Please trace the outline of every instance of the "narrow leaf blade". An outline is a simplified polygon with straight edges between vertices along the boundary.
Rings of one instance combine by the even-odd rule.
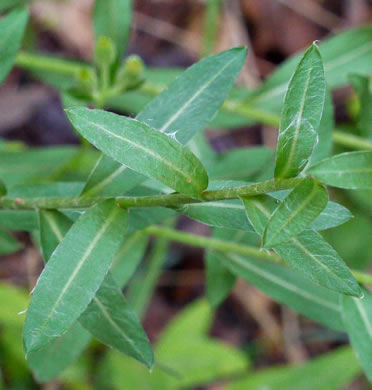
[[[20,48],[28,18],[28,13],[27,8],[23,8],[16,9],[11,12],[5,17],[0,20],[0,34],[1,38],[0,43],[0,84],[2,83],[14,64],[18,52]]]
[[[64,239],[54,252],[38,281],[27,313],[24,333],[25,347],[27,354],[33,349],[37,349],[50,342],[55,338],[64,334],[72,325],[86,308],[98,289],[104,278],[118,249],[128,222],[128,215],[127,211],[119,209],[113,201],[109,200],[95,206],[83,215],[68,232]]]
[[[338,254],[317,232],[307,229],[302,233],[293,237],[287,242],[276,247],[274,250],[288,262],[291,266],[304,273],[310,280],[323,286],[341,293],[357,296],[360,296],[360,288],[350,271]],[[258,234],[262,235],[272,212],[276,206],[276,200],[267,196],[262,195],[257,197],[243,199],[246,208],[247,216]]]
[[[205,59],[196,64],[184,72],[164,91],[154,99],[138,114],[137,119],[159,131],[176,138],[181,144],[185,144],[199,131],[208,124],[216,114],[225,99],[241,69],[246,55],[246,49],[233,49]],[[87,192],[93,185],[96,189],[99,184],[97,195],[109,191],[111,195],[113,191],[122,191],[127,189],[124,183],[128,182],[128,169],[123,168],[118,162],[112,162],[112,168],[108,167],[109,163],[104,159],[92,173],[87,184]],[[106,191],[105,186],[111,187]],[[168,69],[166,76],[170,74]],[[104,166],[101,170],[100,164]],[[109,178],[114,178],[113,182]]]
[[[297,176],[303,169],[308,162],[314,147],[317,141],[317,133],[322,115],[325,97],[325,85],[323,65],[321,57],[317,47],[314,43],[305,53],[291,80],[285,100],[282,112],[277,149],[277,157],[275,171],[275,178],[288,178]]]
[[[178,77],[176,81],[169,85],[167,89],[154,99],[138,114],[137,119],[166,134],[174,136],[182,144],[186,144],[194,135],[211,121],[224,101],[238,76],[246,58],[247,48],[234,48],[204,59],[188,69]]]
[[[119,59],[120,59],[127,47],[129,39],[131,18],[132,18],[132,0],[96,0],[94,6],[93,23],[96,39],[102,36],[110,38],[114,43],[118,51]]]
[[[153,355],[150,343],[137,318],[136,314],[131,310],[112,277],[111,274],[108,274],[97,293],[89,305],[80,318],[80,322],[95,336],[101,341],[107,345],[111,346],[141,362],[151,369],[153,365]]]
[[[335,187],[349,189],[372,189],[372,151],[359,151],[357,152],[350,152],[339,154],[321,161],[309,168],[308,172],[324,183]]]
[[[194,155],[173,139],[135,120],[99,110],[91,110],[84,108],[76,108],[67,110],[68,117],[77,130],[94,145],[110,157],[119,162],[140,173],[158,180],[176,190],[199,198],[201,192],[208,186],[208,178],[205,170],[201,163]]]
[[[362,299],[351,297],[343,297],[342,303],[343,311],[343,319],[351,341],[352,346],[370,382],[372,382],[372,295],[368,290],[364,289],[363,290],[364,297]]]
[[[339,303],[339,294],[315,284],[311,282],[300,274],[287,267],[240,256],[235,254],[220,255],[219,260],[232,272],[237,276],[242,278],[261,290],[270,296],[275,300],[286,305],[312,319],[333,329],[340,330],[344,330],[341,315],[341,311]]]
[[[319,216],[328,203],[328,193],[325,187],[314,180],[310,178],[306,178],[296,186],[276,209],[270,218],[263,237],[263,246],[267,248],[274,247],[286,241],[297,234],[301,233],[305,229]]]

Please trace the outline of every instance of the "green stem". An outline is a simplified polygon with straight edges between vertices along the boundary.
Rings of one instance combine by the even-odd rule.
[[[55,57],[44,56],[25,52],[20,52],[16,59],[16,65],[29,70],[42,71],[75,77],[81,71],[87,68],[91,66],[81,63],[67,60],[63,59],[59,59]]]
[[[167,238],[170,240],[206,249],[212,249],[223,252],[231,252],[245,256],[251,256],[263,260],[288,265],[285,260],[273,252],[269,252],[261,249],[243,244],[239,244],[235,243],[212,238],[205,237],[189,233],[181,232],[176,230],[158,226],[151,226],[144,229],[144,233],[153,235],[159,237]],[[352,270],[352,273],[357,281],[363,284],[372,285],[372,275],[367,274],[359,271]]]
[[[180,207],[185,204],[231,199],[236,199],[242,196],[253,196],[292,188],[304,179],[299,177],[297,178],[278,180],[269,180],[261,183],[218,190],[210,191],[206,191],[201,195],[201,199],[190,197],[186,195],[177,193],[164,195],[132,197],[116,197],[115,200],[118,206],[125,208],[146,207]],[[10,198],[0,198],[0,209],[58,209],[87,208],[108,198],[101,197],[57,197],[55,198],[16,199]]]
[[[221,240],[197,235],[159,226],[150,226],[144,229],[144,233],[166,238],[175,241],[201,248],[208,249],[212,249],[224,252],[231,252],[246,256],[250,256],[264,260],[282,263],[284,260],[279,256],[268,252],[268,251],[257,248]]]
[[[203,56],[209,55],[213,53],[216,45],[217,36],[218,32],[218,26],[219,16],[220,12],[221,0],[207,0],[205,15],[202,51]]]
[[[334,130],[333,133],[333,138],[335,142],[336,143],[343,146],[354,149],[363,150],[372,150],[372,141],[352,134],[349,134],[339,130]]]

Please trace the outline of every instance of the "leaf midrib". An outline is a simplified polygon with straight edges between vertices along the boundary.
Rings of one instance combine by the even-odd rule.
[[[128,139],[112,132],[103,126],[96,123],[90,121],[80,115],[80,119],[84,120],[87,123],[98,128],[116,138],[128,143],[150,155],[161,162],[165,165],[177,172],[186,179],[186,183],[191,185],[200,193],[200,188],[191,176],[178,167],[174,165],[169,161],[165,159],[160,155],[147,148],[142,145]]]
[[[234,56],[231,60],[227,62],[224,66],[195,93],[177,112],[173,114],[170,118],[159,130],[161,133],[165,133],[172,124],[174,122],[183,114],[196,98],[202,94],[220,75],[224,70],[234,62],[237,60],[237,56]]]
[[[257,267],[250,263],[244,261],[239,257],[230,253],[229,257],[234,261],[239,264],[244,268],[250,269],[252,271],[266,278],[288,290],[292,291],[305,298],[336,311],[340,313],[340,307],[329,303],[311,295],[299,289],[295,286]]]
[[[301,101],[299,113],[298,114],[294,137],[293,136],[293,141],[291,145],[290,153],[288,157],[286,166],[280,173],[278,177],[286,177],[287,172],[290,170],[295,153],[299,137],[299,133],[301,128],[306,99],[307,98],[310,81],[311,76],[313,69],[313,61],[314,53],[312,53],[305,86]]]
[[[98,242],[102,237],[106,230],[116,217],[120,209],[115,207],[109,216],[108,216],[106,221],[92,241],[83,255],[70,277],[67,281],[56,301],[52,307],[43,323],[38,330],[36,334],[40,334],[45,328],[48,324],[53,314],[66,293],[68,289],[92,252]],[[29,348],[30,349],[33,343],[32,342]]]

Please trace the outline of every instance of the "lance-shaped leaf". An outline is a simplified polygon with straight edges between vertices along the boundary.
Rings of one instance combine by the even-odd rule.
[[[368,76],[360,74],[350,74],[349,78],[353,87],[358,95],[360,104],[360,108],[356,124],[361,133],[361,136],[371,138],[372,136],[372,112],[371,108],[372,102],[372,91],[370,85],[370,79]]]
[[[286,305],[312,319],[333,329],[340,330],[344,330],[343,325],[339,300],[340,295],[330,290],[313,283],[298,273],[288,267],[244,257],[234,254],[229,253],[218,257],[222,264],[237,276],[242,278],[267,294],[275,300]]]
[[[208,124],[216,114],[234,83],[243,65],[247,50],[243,48],[237,48],[204,59],[185,71],[164,91],[154,99],[138,114],[137,119],[157,130],[173,137],[182,144],[186,144],[195,134]],[[121,193],[127,190],[128,186],[134,179],[128,168],[123,168],[122,164],[114,161],[110,163],[104,158],[92,173],[83,192],[89,191],[91,195],[93,191],[97,194],[103,194],[109,191],[109,195]]]
[[[78,358],[78,357],[87,346],[91,339],[90,334],[76,321],[69,330],[61,336],[54,339],[49,343],[36,350],[31,350],[27,356],[27,362],[39,382],[47,382],[54,378],[58,375]]]
[[[318,231],[325,230],[341,225],[350,220],[353,216],[351,212],[345,207],[333,201],[329,201],[326,207],[310,226],[310,228]]]
[[[328,203],[328,193],[325,187],[314,180],[310,178],[306,178],[296,186],[276,209],[272,215],[266,227],[263,238],[263,246],[267,248],[273,247],[288,240],[291,237],[302,232],[305,229],[317,218]]]
[[[136,270],[145,253],[146,248],[149,241],[149,237],[142,232],[138,231],[131,234],[126,235],[116,256],[112,264],[111,271],[113,277],[118,285],[122,288],[126,285],[129,280]]]
[[[314,43],[305,53],[294,74],[289,85],[282,112],[278,140],[275,173],[275,178],[288,178],[297,176],[303,169],[308,162],[314,147],[317,141],[317,132],[322,115],[325,96],[325,85],[323,65],[321,57],[317,47]]]
[[[337,292],[344,294],[355,296],[361,296],[361,291],[359,285],[353,276],[350,270],[335,250],[323,238],[320,234],[310,229],[308,229],[300,234],[292,238],[287,242],[275,247],[275,251],[281,256],[294,268],[306,274],[312,281]]]
[[[95,196],[99,194],[101,196],[116,196],[124,194],[145,180],[146,177],[130,169],[126,166],[119,163],[106,155],[102,154],[98,161],[96,166],[91,173],[83,190],[83,196]]]
[[[39,227],[38,216],[36,211],[30,210],[0,210],[0,227],[13,231],[30,231],[37,230]]]
[[[31,303],[27,312],[24,334],[26,354],[49,343],[55,338],[64,334],[72,325],[86,308],[97,291],[105,276],[119,247],[128,222],[128,212],[117,207],[114,201],[108,200],[93,207],[80,218],[68,232],[62,242],[54,252],[38,281],[32,297]]]
[[[128,306],[119,288],[109,272],[105,278],[95,296],[79,319],[83,326],[103,343],[116,348],[120,351],[129,355],[140,361],[151,368],[153,361],[152,350],[146,335],[133,311]],[[64,238],[72,223],[67,217],[56,211],[40,211],[40,227],[41,239],[44,255],[48,250],[52,252]],[[65,343],[64,336],[72,331],[74,327],[58,339],[60,342],[53,341],[41,350],[53,352],[52,350],[58,347],[58,349],[65,348]],[[39,349],[34,354],[36,357],[35,368],[41,360]],[[33,355],[29,354],[27,358],[33,360]],[[71,349],[74,349],[73,345],[69,345]],[[69,341],[70,336],[66,336]],[[50,363],[50,367],[54,366]]]
[[[178,191],[192,196],[199,197],[201,192],[208,186],[208,179],[205,169],[197,158],[188,150],[171,138],[136,120],[99,110],[91,110],[84,108],[67,109],[67,114],[73,125],[86,139],[103,152],[115,160],[150,178],[154,178]]]
[[[107,345],[111,346],[143,363],[150,368],[153,366],[153,355],[150,343],[140,324],[135,312],[131,310],[112,277],[111,274],[108,274],[98,292],[80,318],[80,322],[95,336],[101,341]]]
[[[17,240],[10,234],[7,232],[0,229],[0,255],[5,255],[10,254],[15,252],[21,248],[21,246]]]
[[[327,205],[321,213],[310,226],[313,229],[318,231],[325,230],[341,225],[351,219],[353,216],[349,210],[343,206],[333,201],[329,201]],[[287,197],[291,190],[284,190],[282,191],[276,192],[270,195],[282,201]]]
[[[343,389],[360,373],[361,369],[351,347],[341,347],[331,352],[301,364],[281,366],[277,367],[259,370],[255,373],[248,374],[246,378],[235,381],[225,390],[283,390],[281,389],[290,390],[325,390],[338,390]]]
[[[28,13],[27,8],[19,8],[11,12],[5,17],[0,20],[0,34],[1,38],[0,43],[0,84],[1,84],[14,64],[16,56],[20,48],[28,18]]]
[[[186,205],[179,210],[179,212],[191,218],[207,225],[223,228],[249,231],[253,231],[252,227],[247,220],[244,207],[239,200],[226,200],[224,201],[220,201],[200,203]]]
[[[224,101],[238,76],[246,58],[247,48],[235,48],[223,52],[217,55],[208,57],[188,69],[171,84],[158,97],[154,99],[138,114],[137,119],[166,134],[174,136],[180,143],[185,144],[201,129],[211,121]]]
[[[329,185],[336,187],[348,189],[372,189],[372,151],[359,151],[357,152],[350,152],[339,154],[321,161],[309,168],[308,172],[321,181]]]
[[[274,250],[288,262],[293,267],[302,272],[313,281],[323,286],[341,293],[350,295],[359,296],[361,292],[358,284],[348,268],[341,258],[337,253],[317,232],[307,229],[302,233],[289,239],[289,241],[274,248]],[[248,218],[258,234],[262,235],[268,222],[272,212],[276,206],[276,201],[268,196],[261,195],[261,196],[243,199],[245,205]]]
[[[125,51],[129,40],[130,28],[132,13],[132,0],[95,0],[93,22],[96,39],[102,36],[109,37],[114,43],[118,51],[119,59]]]
[[[362,299],[350,297],[343,297],[343,319],[351,341],[352,346],[370,382],[372,382],[372,295],[368,290],[364,289],[363,290],[364,297]]]

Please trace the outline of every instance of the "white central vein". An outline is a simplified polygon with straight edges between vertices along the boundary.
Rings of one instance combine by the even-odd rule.
[[[313,57],[311,57],[311,62],[309,68],[303,93],[300,105],[300,109],[298,113],[294,135],[286,165],[279,175],[279,177],[284,177],[290,169],[296,150],[297,144],[299,140],[299,135],[303,118],[304,111],[306,99],[310,83],[311,75],[312,71]],[[280,134],[280,135],[284,135],[284,132]]]
[[[312,200],[313,199],[316,192],[316,188],[317,188],[314,182],[313,183],[313,187],[310,193],[305,199],[291,214],[284,222],[274,233],[271,238],[272,242],[283,230],[287,231],[286,228],[298,215]]]
[[[299,241],[295,238],[292,238],[291,241],[295,245],[301,249],[307,256],[323,268],[329,273],[331,274],[341,282],[341,284],[346,285],[345,280],[340,277],[335,273],[325,264],[318,260],[316,256],[312,253]]]
[[[43,213],[52,231],[55,235],[59,243],[60,242],[63,240],[63,234],[53,217],[49,212],[46,211]]]
[[[195,99],[196,99],[213,83],[228,66],[236,60],[236,57],[235,57],[229,61],[207,82],[188,100],[181,106],[179,110],[174,113],[169,119],[159,130],[159,131],[163,133],[167,131],[170,126],[185,112]]]
[[[242,267],[254,272],[258,275],[263,277],[280,286],[301,296],[309,300],[336,311],[340,312],[339,306],[323,300],[308,293],[302,290],[282,279],[280,279],[276,276],[270,273],[269,273],[258,267],[241,259],[241,258],[236,255],[230,254],[229,256],[233,261],[242,266]]]
[[[213,202],[206,202],[204,203],[197,203],[186,206],[187,208],[200,207],[216,207],[229,209],[236,209],[245,210],[245,207],[241,205],[231,203]]]
[[[101,130],[115,138],[134,146],[135,147],[154,157],[156,159],[160,161],[165,165],[169,167],[173,170],[177,172],[182,176],[191,181],[189,184],[194,180],[188,173],[184,171],[179,167],[173,164],[168,160],[165,159],[160,155],[142,145],[137,143],[122,136],[114,133],[109,130],[103,126],[96,123],[90,121],[81,117],[79,118],[83,120],[92,126],[96,127]]]
[[[362,304],[360,299],[356,298],[353,298],[354,301],[360,314],[362,320],[365,325],[365,326],[370,337],[372,340],[372,328],[371,323],[368,318],[368,316]]]
[[[142,356],[142,357],[146,362],[146,359],[142,352],[137,346],[135,343],[112,318],[112,317],[100,300],[98,299],[96,295],[93,299],[93,300],[99,308],[101,311],[104,317],[109,323],[122,337],[128,341],[128,342],[138,354]]]
[[[116,207],[109,216],[90,244],[87,248],[77,265],[73,272],[67,281],[57,299],[48,314],[45,320],[39,329],[38,333],[41,333],[42,331],[47,325],[50,319],[65,295],[71,285],[80,271],[84,264],[91,254],[95,247],[106,231],[107,229],[116,217],[120,209]]]

